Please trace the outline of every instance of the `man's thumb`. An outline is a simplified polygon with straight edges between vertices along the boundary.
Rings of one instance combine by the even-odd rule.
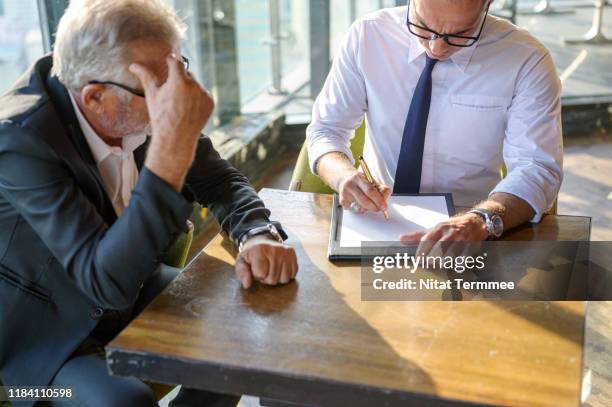
[[[247,289],[251,286],[253,282],[253,278],[251,272],[250,265],[241,257],[243,256],[238,256],[236,261],[235,270],[237,277],[242,284],[243,288]]]

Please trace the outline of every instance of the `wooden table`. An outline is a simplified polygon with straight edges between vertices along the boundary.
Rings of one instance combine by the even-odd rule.
[[[424,405],[477,404],[559,406],[575,406],[579,404],[582,370],[582,354],[585,302],[361,302],[359,263],[329,263],[327,256],[331,196],[263,189],[261,196],[272,211],[273,219],[281,221],[298,253],[300,270],[296,282],[282,287],[260,287],[254,294],[241,289],[233,271],[235,252],[230,242],[219,235],[160,296],[107,347],[108,367],[113,374],[135,376],[144,379],[227,393],[251,395],[312,405],[405,405],[409,400]],[[590,218],[547,215],[540,224],[525,226],[506,234],[506,240],[589,240]]]

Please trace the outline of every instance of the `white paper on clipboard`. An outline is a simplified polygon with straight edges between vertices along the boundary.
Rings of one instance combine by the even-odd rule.
[[[399,236],[410,232],[427,230],[441,222],[449,219],[450,215],[446,197],[442,195],[408,195],[406,196],[391,196],[388,200],[390,220],[385,220],[382,212],[368,212],[364,214],[359,214],[348,210],[343,211],[340,235],[340,247],[360,247],[362,242],[371,241],[388,242],[399,241]]]

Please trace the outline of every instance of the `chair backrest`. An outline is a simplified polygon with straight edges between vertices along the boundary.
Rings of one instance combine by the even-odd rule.
[[[335,192],[328,186],[317,176],[310,171],[308,157],[307,142],[304,142],[299,154],[293,173],[290,185],[288,190],[297,191],[327,194],[331,194]],[[365,139],[365,120],[356,131],[351,141],[351,151],[355,160],[355,167],[358,168],[358,159],[363,151]]]
[[[185,230],[179,235],[162,260],[163,263],[169,266],[179,268],[185,267],[189,252],[193,240],[194,232],[194,226],[191,221],[187,220]]]

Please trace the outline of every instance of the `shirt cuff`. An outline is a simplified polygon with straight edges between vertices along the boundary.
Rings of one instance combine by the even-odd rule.
[[[354,160],[353,155],[349,147],[342,146],[328,140],[318,140],[312,143],[309,143],[308,148],[308,153],[309,163],[310,169],[313,174],[318,175],[316,171],[316,166],[319,159],[326,154],[333,152],[338,152],[344,154],[350,161],[354,166]]]
[[[546,199],[542,193],[533,190],[525,185],[526,183],[522,180],[518,182],[509,177],[506,177],[490,192],[489,197],[496,193],[505,193],[513,195],[523,200],[529,204],[534,211],[534,215],[530,220],[531,223],[539,223],[542,217],[549,208]]]

